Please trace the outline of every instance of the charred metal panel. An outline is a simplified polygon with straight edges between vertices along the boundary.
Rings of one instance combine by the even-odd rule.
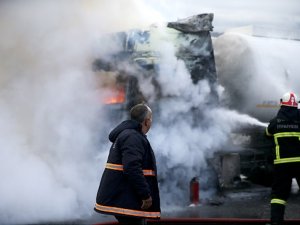
[[[217,78],[213,48],[210,32],[213,28],[212,24],[213,14],[200,14],[175,22],[170,22],[164,27],[159,27],[153,26],[146,30],[135,29],[124,32],[115,33],[110,35],[111,42],[115,43],[117,51],[113,51],[103,57],[98,57],[93,63],[93,67],[94,71],[102,70],[107,71],[117,71],[125,77],[133,77],[128,80],[133,83],[134,77],[144,76],[147,77],[152,76],[153,82],[156,88],[157,98],[159,98],[160,92],[160,88],[158,84],[155,80],[156,74],[158,74],[160,69],[160,63],[162,52],[155,45],[157,42],[162,40],[167,42],[173,44],[177,59],[184,61],[186,67],[194,84],[200,80],[207,79],[211,85],[213,94],[215,91],[215,85]],[[132,103],[137,102],[134,94],[130,94],[132,99],[128,99],[128,107],[132,106]],[[126,89],[133,93],[142,93],[141,90],[134,91],[131,89]],[[139,85],[136,83],[135,87],[139,89]]]

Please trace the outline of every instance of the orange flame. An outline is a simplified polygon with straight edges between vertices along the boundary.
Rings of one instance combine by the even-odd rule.
[[[119,88],[112,92],[113,93],[109,96],[105,97],[104,102],[106,104],[115,104],[124,103],[125,101],[125,92],[124,88]]]

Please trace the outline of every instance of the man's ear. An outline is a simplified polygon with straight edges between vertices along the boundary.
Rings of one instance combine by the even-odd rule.
[[[145,119],[144,121],[144,125],[147,127],[149,122],[148,119]]]
[[[146,126],[147,124],[147,120],[146,119],[142,122],[142,126]]]

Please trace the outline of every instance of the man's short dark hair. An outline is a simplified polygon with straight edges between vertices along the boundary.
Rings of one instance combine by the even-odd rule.
[[[140,123],[142,123],[146,117],[149,110],[149,107],[145,104],[138,104],[134,106],[133,106],[130,111],[130,115],[131,119],[136,121]]]

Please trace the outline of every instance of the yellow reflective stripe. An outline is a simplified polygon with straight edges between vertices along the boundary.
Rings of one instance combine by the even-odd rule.
[[[266,135],[269,136],[273,136],[270,132],[269,134],[268,127],[266,127],[266,128]]]
[[[286,163],[299,162],[300,162],[300,157],[294,157],[290,158],[276,159],[274,161],[274,164]]]
[[[271,202],[271,204],[279,204],[286,205],[286,201],[281,199],[272,199]]]
[[[95,209],[105,212],[121,214],[126,215],[141,217],[154,218],[159,218],[160,216],[160,212],[156,212],[142,211],[129,209],[116,207],[107,206],[101,205],[96,203],[95,205]]]
[[[274,137],[299,137],[300,139],[300,132],[280,132],[282,133],[278,133],[274,134]]]
[[[274,136],[279,137],[300,137],[300,132],[283,132],[275,134],[274,135]]]
[[[300,141],[300,132],[280,132],[282,133],[278,133],[274,134],[274,140],[276,147],[275,146],[275,151],[276,159],[274,160],[274,164],[285,163],[294,162],[298,162],[300,158],[298,157],[291,158],[287,158],[281,159],[280,156],[280,147],[278,143],[278,138],[287,137],[298,137]]]
[[[120,171],[123,171],[123,165],[120,164],[106,163],[106,168],[108,169]],[[145,176],[155,176],[155,171],[151,170],[143,170],[144,177]]]
[[[274,134],[274,137],[275,147],[276,145],[275,150],[276,159],[280,159],[280,145],[279,147],[277,136],[276,138]]]

